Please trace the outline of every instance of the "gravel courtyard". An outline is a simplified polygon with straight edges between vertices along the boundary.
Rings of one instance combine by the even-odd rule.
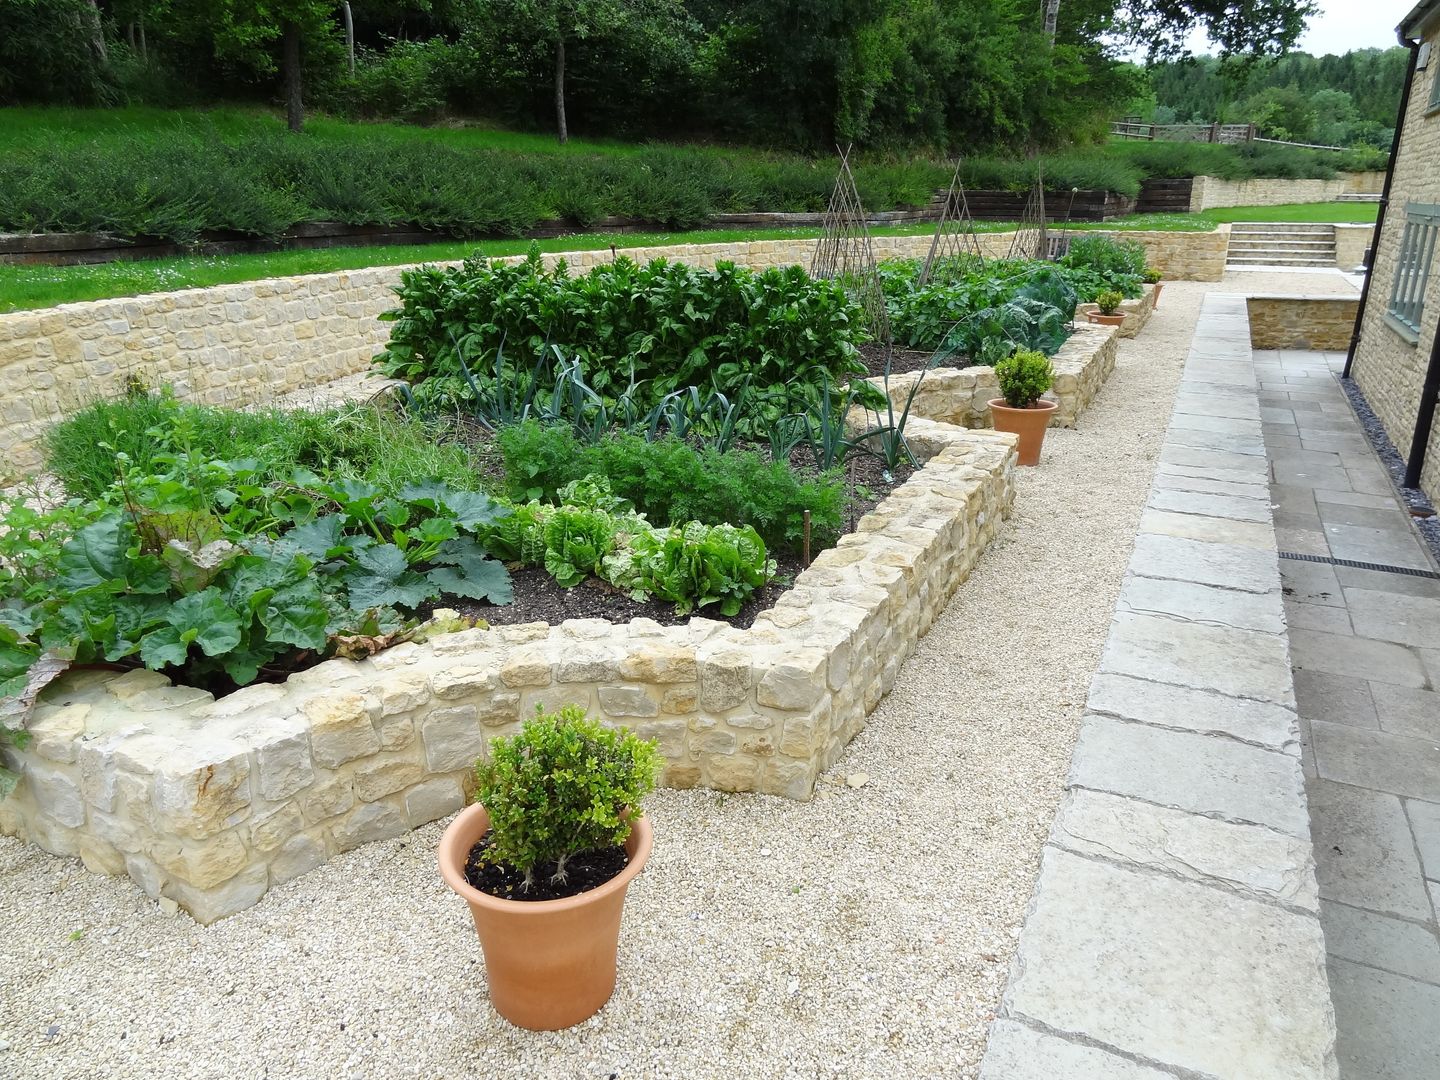
[[[1021,471],[1015,515],[905,667],[895,687],[808,805],[752,795],[659,791],[647,804],[657,832],[653,859],[629,893],[617,994],[599,1015],[567,1033],[533,1034],[510,1027],[489,1008],[478,943],[465,908],[440,882],[433,855],[443,823],[350,853],[268,894],[257,906],[205,929],[184,915],[166,916],[129,881],[103,878],[8,838],[0,849],[0,1078],[438,1077],[974,1077],[989,1020],[1002,989],[1075,739],[1087,686],[1096,667],[1203,294],[1207,292],[1324,293],[1354,291],[1341,276],[1246,273],[1212,284],[1167,282],[1159,308],[1140,338],[1121,342],[1117,369],[1077,430],[1051,430],[1041,469]]]

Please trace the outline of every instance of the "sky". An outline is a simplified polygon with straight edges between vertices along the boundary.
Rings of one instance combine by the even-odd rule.
[[[1320,14],[1312,18],[1297,44],[1297,49],[1314,55],[1339,54],[1355,49],[1371,47],[1384,48],[1398,44],[1395,28],[1414,5],[1414,0],[1319,0]],[[1188,42],[1190,50],[1197,55],[1213,51],[1202,32],[1197,32]]]

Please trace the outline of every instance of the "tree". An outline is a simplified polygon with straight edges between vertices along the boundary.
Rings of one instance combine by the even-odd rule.
[[[1320,10],[1315,0],[1167,0],[1127,0],[1115,9],[1115,29],[1130,41],[1146,45],[1149,60],[1185,56],[1185,38],[1193,28],[1203,29],[1222,57],[1260,58],[1288,52],[1305,28],[1307,20]]]
[[[568,70],[567,48],[577,43],[626,33],[645,34],[653,32],[659,23],[682,23],[686,18],[681,0],[490,0],[485,5],[485,15],[506,31],[506,36],[527,36],[549,43],[552,59],[554,115],[558,141],[564,143],[568,141],[566,82]]]
[[[281,59],[280,66],[285,94],[287,121],[291,131],[299,132],[303,126],[302,41],[306,35],[334,33],[336,4],[325,0],[191,0],[200,5],[191,17],[209,21],[213,29],[213,46],[217,57],[239,60],[265,75],[276,72],[275,45],[280,43]]]

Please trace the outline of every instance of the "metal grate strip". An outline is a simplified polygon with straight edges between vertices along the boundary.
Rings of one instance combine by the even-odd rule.
[[[1308,554],[1280,551],[1278,555],[1280,559],[1326,564],[1401,575],[1440,580],[1440,572],[1406,567],[1372,563]]]

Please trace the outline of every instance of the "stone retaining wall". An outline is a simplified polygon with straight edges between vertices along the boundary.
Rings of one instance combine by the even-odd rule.
[[[1280,295],[1256,295],[1246,297],[1252,348],[1262,350],[1294,349],[1299,350],[1346,351],[1349,347],[1359,307],[1359,297]]]
[[[911,405],[910,419],[921,418],[967,428],[991,428],[989,401],[1000,396],[993,366],[976,366],[965,368],[935,368],[924,373],[912,372],[891,376],[890,395],[897,409],[902,408],[917,379],[921,382]],[[1051,360],[1057,376],[1051,394],[1059,402],[1049,426],[1074,427],[1078,418],[1098,394],[1116,364],[1118,338],[1117,327],[1081,324]],[[867,380],[883,388],[884,379],[874,378]]]
[[[576,702],[607,722],[658,740],[666,763],[662,784],[809,798],[818,774],[832,764],[894,682],[901,665],[971,570],[1013,502],[1014,438],[914,419],[911,446],[927,464],[798,577],[794,586],[744,631],[703,617],[669,628],[641,618],[622,625],[595,619],[472,630],[395,648],[363,661],[332,660],[277,685],[257,684],[218,700],[149,671],[68,673],[44,692],[29,725],[33,739],[26,751],[7,754],[22,778],[13,796],[0,802],[0,830],[83,862],[93,872],[130,876],[150,895],[171,897],[204,923],[253,905],[267,890],[365,842],[392,837],[459,809],[472,765],[493,737],[512,733],[537,708]]]
[[[1333,229],[1336,256],[1335,265],[1340,269],[1350,271],[1363,265],[1365,253],[1373,244],[1375,228],[1374,224],[1334,224]]]
[[[388,339],[389,327],[376,317],[397,305],[392,291],[405,267],[393,266],[275,279],[65,305],[49,309],[0,314],[0,484],[43,467],[42,438],[48,426],[97,399],[115,396],[133,379],[151,387],[170,383],[182,400],[211,404],[261,403],[363,371]],[[1145,244],[1148,258],[1170,279],[1219,280],[1223,274],[1229,227],[1213,233],[1115,233]],[[815,240],[770,240],[721,244],[631,248],[620,253],[638,260],[667,257],[706,267],[724,259],[755,268],[809,263]],[[924,256],[932,238],[928,235],[874,238],[877,258]],[[609,249],[546,255],[547,263],[563,257],[581,271],[612,259]],[[985,235],[986,250],[999,256],[1008,252],[1008,234]]]
[[[1342,194],[1379,194],[1383,190],[1384,172],[1367,172],[1362,173],[1343,173],[1331,180],[1262,178],[1234,181],[1208,176],[1196,176],[1193,180],[1190,208],[1192,213],[1214,208],[1281,205],[1335,201]]]

